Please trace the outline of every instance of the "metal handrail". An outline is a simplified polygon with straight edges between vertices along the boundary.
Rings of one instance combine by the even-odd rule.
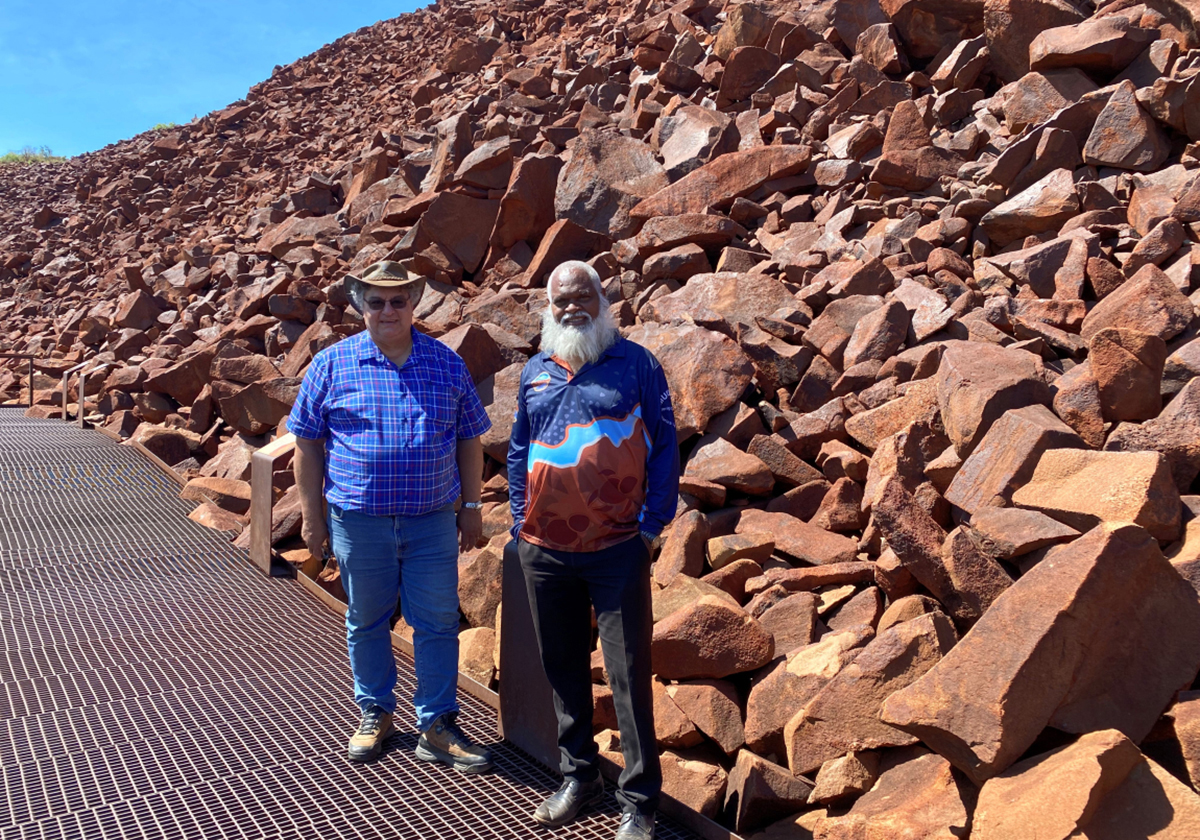
[[[26,359],[28,363],[28,374],[29,380],[28,384],[29,400],[29,407],[32,408],[34,404],[34,362],[35,356],[30,354],[0,353],[0,359]]]
[[[89,359],[63,372],[61,383],[63,421],[69,421],[68,406],[69,378],[72,373],[79,370],[79,394],[77,424],[82,429],[85,424],[85,400],[86,378],[88,372],[81,369],[92,363],[95,359]],[[92,372],[97,372],[110,367],[112,363],[105,362],[92,369]]]

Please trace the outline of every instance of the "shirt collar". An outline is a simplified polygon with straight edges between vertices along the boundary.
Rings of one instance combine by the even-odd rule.
[[[370,336],[369,332],[364,329],[362,343],[359,348],[358,355],[359,360],[373,359],[379,362],[390,361]],[[412,346],[408,361],[413,361],[424,354],[426,350],[424,343],[427,339],[425,335],[417,331],[415,327],[410,327],[412,342]]]

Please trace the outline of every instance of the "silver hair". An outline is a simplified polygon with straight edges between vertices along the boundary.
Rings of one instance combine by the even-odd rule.
[[[578,271],[584,273],[589,279],[602,303],[607,303],[604,292],[601,279],[595,268],[585,262],[578,260],[571,260],[559,264],[550,274],[547,283],[547,299],[552,302],[551,289],[552,283],[556,277]]]

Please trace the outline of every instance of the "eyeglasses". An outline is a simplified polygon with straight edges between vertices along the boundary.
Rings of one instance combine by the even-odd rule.
[[[409,304],[409,299],[404,296],[398,296],[387,300],[380,298],[374,298],[366,299],[365,303],[370,310],[376,312],[380,312],[384,310],[386,305],[390,304],[393,310],[400,311],[406,308]]]

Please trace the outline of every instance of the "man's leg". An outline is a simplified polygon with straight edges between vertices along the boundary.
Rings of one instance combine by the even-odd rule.
[[[482,773],[492,769],[492,757],[489,751],[472,743],[457,723],[458,632],[459,628],[457,559],[458,545],[455,512],[450,505],[430,513],[413,517],[398,517],[401,540],[401,607],[405,619],[413,629],[414,657],[417,675],[417,687],[414,698],[417,727],[422,732],[414,753],[418,759],[445,763],[463,772]]]
[[[459,612],[458,601],[457,535],[455,514],[451,505],[420,516],[397,517],[400,542],[400,599],[403,618],[412,627],[417,687],[413,697],[417,730],[425,732],[440,715],[458,712],[457,693]]]
[[[630,540],[591,554],[581,572],[585,579],[596,611],[600,640],[610,687],[613,693],[625,766],[620,776],[617,797],[624,808],[648,814],[657,808],[662,780],[654,730],[651,659],[651,642],[653,626],[649,576],[649,552],[639,535]]]
[[[557,720],[561,770],[565,778],[587,783],[598,777],[598,749],[592,733],[593,709],[590,663],[591,630],[590,605],[585,584],[576,575],[571,558],[579,555],[567,552],[549,551],[522,540],[518,542],[518,552],[524,574],[543,666],[552,689]]]
[[[354,680],[355,701],[364,712],[376,705],[391,714],[395,708],[396,670],[390,635],[390,619],[395,609],[400,581],[393,518],[376,517],[341,509],[330,505],[330,540],[348,598],[346,622],[349,657]]]

